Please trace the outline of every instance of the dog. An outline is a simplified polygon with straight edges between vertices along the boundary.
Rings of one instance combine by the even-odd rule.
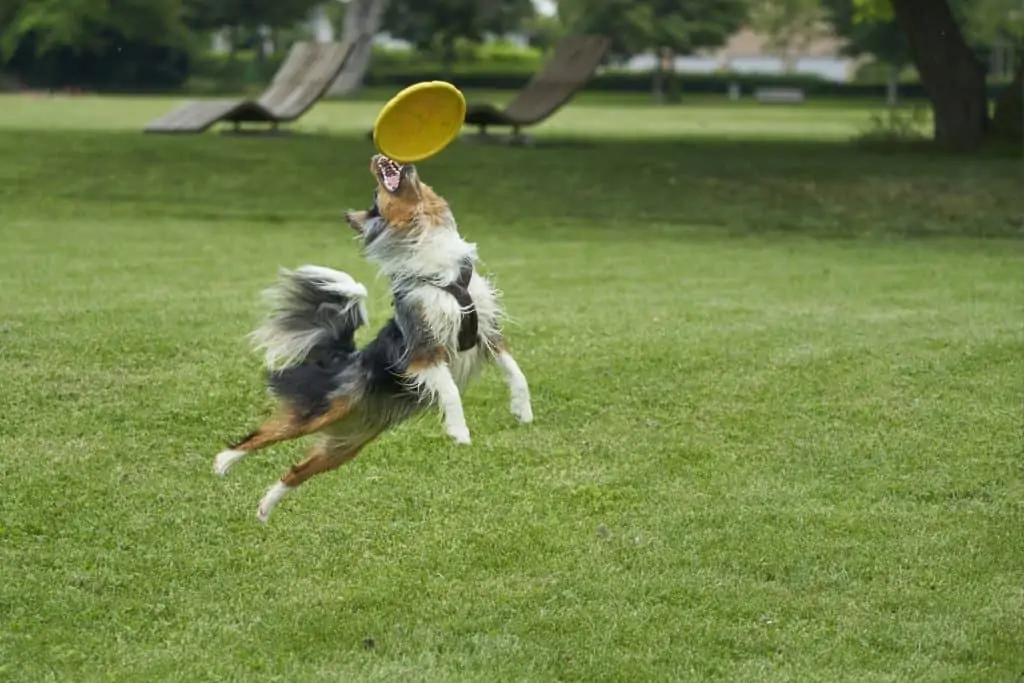
[[[354,337],[358,329],[368,324],[365,287],[346,273],[320,266],[306,265],[294,270],[281,269],[277,283],[265,292],[271,304],[266,320],[249,336],[256,350],[264,354],[268,389],[278,402],[276,412],[253,432],[215,457],[213,470],[221,476],[246,455],[273,444],[312,434],[318,435],[306,458],[292,467],[262,496],[256,517],[265,523],[279,501],[309,478],[349,462],[378,435],[434,405],[440,410],[446,433],[457,445],[471,442],[460,394],[482,367],[492,362],[500,368],[511,395],[510,412],[523,424],[534,420],[529,387],[501,332],[504,314],[494,285],[477,271],[477,247],[461,238],[450,205],[421,179],[414,164],[400,164],[380,154],[371,157],[370,171],[376,181],[372,206],[367,210],[344,213],[366,257],[389,279],[393,298],[393,315],[368,344],[357,349]]]

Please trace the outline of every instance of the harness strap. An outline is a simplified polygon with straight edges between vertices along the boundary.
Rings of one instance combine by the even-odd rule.
[[[462,352],[472,349],[477,345],[479,324],[477,311],[474,303],[468,292],[468,286],[473,274],[473,266],[471,261],[467,259],[460,270],[458,279],[454,282],[441,288],[453,296],[463,310],[458,336],[458,351]]]
[[[453,296],[463,310],[457,340],[459,352],[470,350],[477,345],[479,324],[478,315],[474,302],[468,292],[468,286],[474,271],[472,261],[467,258],[460,269],[459,276],[455,282],[439,288]]]

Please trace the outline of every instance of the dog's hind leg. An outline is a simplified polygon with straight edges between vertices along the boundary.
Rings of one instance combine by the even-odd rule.
[[[307,457],[292,467],[270,488],[259,502],[257,516],[261,522],[266,522],[274,508],[284,496],[313,476],[335,469],[355,458],[362,448],[376,437],[379,431],[371,431],[364,434],[339,436],[328,435],[312,447]]]
[[[302,416],[290,407],[285,407],[243,439],[217,455],[214,460],[213,472],[223,477],[233,465],[250,453],[273,444],[297,438],[314,433],[342,417],[349,410],[349,402],[343,398],[337,400],[323,413],[310,417]]]
[[[533,421],[533,415],[529,387],[525,376],[522,372],[514,358],[510,353],[505,342],[502,340],[495,343],[492,351],[495,361],[501,370],[510,392],[510,413],[525,425]]]

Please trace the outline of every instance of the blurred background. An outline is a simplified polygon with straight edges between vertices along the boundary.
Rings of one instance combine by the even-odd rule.
[[[1019,0],[726,0],[294,0],[5,0],[0,6],[0,90],[126,93],[178,93],[190,96],[256,94],[269,82],[295,41],[327,42],[366,35],[373,45],[352,58],[331,88],[328,96],[368,96],[364,88],[393,90],[421,79],[444,78],[465,89],[514,91],[526,84],[562,36],[596,32],[613,41],[587,91],[610,94],[649,94],[653,104],[671,105],[699,95],[740,98],[763,88],[799,89],[803,97],[898,103],[944,100],[937,110],[952,120],[937,133],[975,141],[988,131],[987,123],[955,112],[957,99],[977,101],[981,91],[992,106],[993,129],[1019,135],[1024,16]],[[994,109],[1001,93],[1005,99],[1002,116]],[[889,128],[907,127],[906,121],[888,121]]]

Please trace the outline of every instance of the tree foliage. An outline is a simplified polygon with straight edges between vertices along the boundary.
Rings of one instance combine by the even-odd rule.
[[[911,57],[906,37],[891,15],[891,7],[865,6],[857,0],[823,0],[823,7],[838,36],[844,38],[847,42],[843,49],[844,54],[854,57],[869,55],[881,62],[897,68],[910,63]]]
[[[559,0],[558,5],[559,16],[571,32],[599,33],[608,36],[612,41],[611,52],[621,58],[651,50],[666,48],[677,54],[689,54],[700,48],[720,46],[744,24],[748,14],[748,0]]]
[[[910,62],[909,48],[903,31],[896,23],[891,0],[821,0],[838,34],[849,41],[847,53],[855,56],[869,54],[886,63],[900,65]],[[998,44],[1009,44],[1024,48],[1024,9],[1018,0],[946,0],[969,45],[980,54]]]
[[[210,30],[228,26],[252,28],[263,26],[274,28],[286,28],[307,18],[314,7],[323,3],[323,0],[182,0],[188,24],[197,30]]]
[[[487,33],[500,34],[520,28],[536,14],[531,0],[391,0],[384,17],[383,27],[395,37],[407,40],[421,50],[439,52],[445,64],[450,65],[454,61],[456,40],[462,39],[479,43]]]
[[[1019,0],[961,0],[961,4],[966,4],[964,15],[965,31],[972,42],[989,45],[1004,43],[1013,45],[1019,48],[1024,47],[1024,7]]]
[[[793,54],[805,51],[808,46],[823,33],[823,24],[824,14],[820,0],[752,0],[750,10],[750,26],[768,37],[767,48],[776,54],[781,55],[787,64]]]
[[[7,0],[3,4],[3,31],[0,44],[4,58],[10,58],[24,41],[29,40],[37,56],[60,50],[68,50],[75,54],[102,52],[118,41],[166,46],[180,47],[188,42],[190,35],[184,22],[181,0]]]

